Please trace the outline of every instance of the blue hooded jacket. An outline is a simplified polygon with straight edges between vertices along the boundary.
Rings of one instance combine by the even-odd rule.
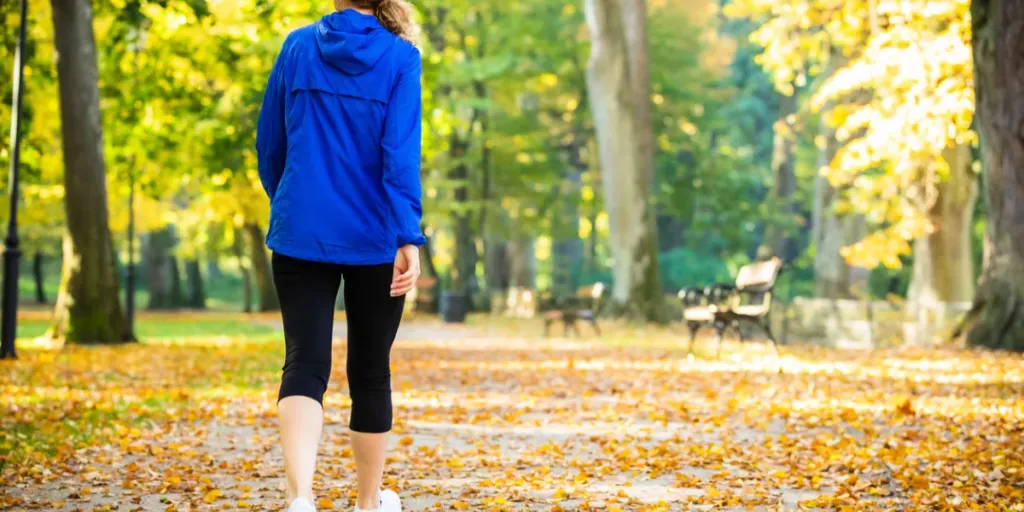
[[[374,16],[347,10],[329,14],[314,24],[292,32],[286,40],[270,75],[259,118],[256,142],[259,176],[272,205],[266,245],[273,251],[298,259],[350,265],[373,265],[393,262],[397,248],[408,244],[421,245],[426,241],[420,230],[421,208],[420,160],[421,156],[421,58],[417,48],[386,30]]]

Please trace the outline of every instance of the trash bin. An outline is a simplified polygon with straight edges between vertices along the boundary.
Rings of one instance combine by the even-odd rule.
[[[468,294],[449,291],[445,291],[440,294],[440,311],[443,321],[447,323],[460,323],[464,322],[469,311],[470,303]]]

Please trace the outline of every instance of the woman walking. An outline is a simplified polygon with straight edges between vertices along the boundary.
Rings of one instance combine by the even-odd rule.
[[[274,280],[280,300],[286,341],[286,355],[277,402],[290,512],[314,511],[312,488],[316,457],[323,421],[323,398],[331,372],[331,351],[335,300],[343,278],[348,330],[347,376],[352,405],[350,423],[352,449],[357,467],[358,498],[356,511],[400,512],[399,497],[392,491],[381,491],[388,432],[392,426],[389,354],[401,319],[405,294],[411,290],[419,273],[418,246],[426,242],[420,230],[421,60],[413,41],[416,29],[405,0],[334,0],[335,12],[288,35],[269,78],[257,130],[258,173],[271,202],[271,219],[266,242],[271,251]]]

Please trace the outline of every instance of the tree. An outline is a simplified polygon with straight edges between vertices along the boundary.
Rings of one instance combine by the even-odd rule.
[[[968,344],[1024,352],[1024,134],[1024,51],[1024,0],[974,0],[971,5],[972,39],[977,106],[975,123],[979,130],[981,159],[985,180],[985,197],[989,217],[986,231],[984,260],[981,278],[972,309],[965,322]]]
[[[63,144],[65,199],[67,230],[64,242],[64,270],[55,314],[54,335],[77,343],[110,343],[131,340],[132,334],[127,331],[120,304],[113,246],[108,221],[107,197],[101,114],[100,110],[96,48],[92,25],[92,10],[89,0],[54,0],[52,4],[55,46],[58,53],[57,67],[59,82]]]
[[[653,141],[650,99],[650,81],[647,60],[647,21],[646,1],[586,0],[586,14],[592,40],[592,51],[587,73],[590,104],[597,136],[600,165],[603,175],[606,206],[610,223],[611,243],[615,261],[613,270],[614,282],[612,297],[631,316],[648,320],[662,320],[662,301],[657,262],[657,237],[654,214],[650,196],[653,183]]]
[[[978,191],[976,174],[973,170],[969,146],[962,144],[945,150],[944,155],[948,168],[948,176],[937,186],[935,202],[928,212],[929,223],[933,226],[930,232],[915,241],[913,274],[907,298],[911,304],[922,303],[926,306],[938,302],[971,302],[974,296],[975,286],[972,246],[972,235],[974,223],[974,207]]]
[[[795,167],[797,136],[797,98],[795,93],[781,97],[779,115],[773,127],[774,137],[771,165],[773,177],[769,204],[771,208],[770,217],[777,218],[767,226],[764,244],[770,255],[779,257],[784,261],[792,261],[797,255],[797,242],[793,233],[793,220],[796,216],[797,203],[794,196],[797,190]]]
[[[206,306],[206,299],[200,262],[197,258],[191,258],[185,260],[186,277],[188,286],[188,295],[187,302],[189,307],[195,309],[204,309]]]
[[[280,304],[274,283],[270,260],[265,245],[265,237],[261,228],[257,224],[249,223],[244,226],[244,230],[249,239],[251,270],[259,294],[259,311],[271,311],[280,309]]]

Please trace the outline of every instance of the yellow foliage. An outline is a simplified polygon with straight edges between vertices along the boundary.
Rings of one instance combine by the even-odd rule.
[[[841,352],[793,344],[779,361],[760,344],[726,345],[725,358],[693,364],[673,330],[602,321],[603,342],[540,338],[540,321],[490,319],[487,325],[453,329],[416,319],[393,357],[395,430],[403,432],[392,450],[386,485],[425,505],[418,510],[515,511],[587,511],[774,510],[787,495],[800,510],[1011,511],[1023,503],[1024,448],[1018,439],[1024,416],[1024,359],[1003,353],[932,348]],[[244,502],[250,510],[275,510],[282,500],[280,459],[266,456],[277,437],[275,402],[284,350],[278,335],[267,342],[237,337],[185,338],[115,346],[22,349],[17,361],[0,361],[0,459],[4,464],[0,510],[52,510],[105,508],[112,495],[129,494],[143,503],[164,500],[159,510],[231,510]],[[327,463],[319,468],[322,479],[347,483],[317,487],[318,509],[349,510],[355,495],[348,444],[328,441],[321,448]],[[273,316],[159,314],[167,329],[219,331],[228,323],[266,325]],[[329,420],[346,416],[351,402],[344,392],[325,396]],[[333,346],[334,361],[345,360],[346,343]],[[443,443],[436,442],[437,425],[447,428]]]
[[[824,121],[835,128],[835,138],[841,145],[832,161],[821,170],[833,186],[845,192],[845,205],[864,215],[880,229],[844,252],[851,262],[860,266],[898,265],[898,256],[910,252],[907,242],[929,232],[927,213],[937,198],[937,186],[949,173],[941,153],[948,148],[976,140],[970,129],[974,110],[969,0],[955,0],[948,2],[907,1],[769,0],[740,0],[728,8],[728,14],[765,21],[752,38],[766,49],[759,61],[772,76],[781,93],[793,94],[793,86],[807,82],[803,74],[808,68],[812,75],[835,67],[810,98],[810,108],[822,112]]]

